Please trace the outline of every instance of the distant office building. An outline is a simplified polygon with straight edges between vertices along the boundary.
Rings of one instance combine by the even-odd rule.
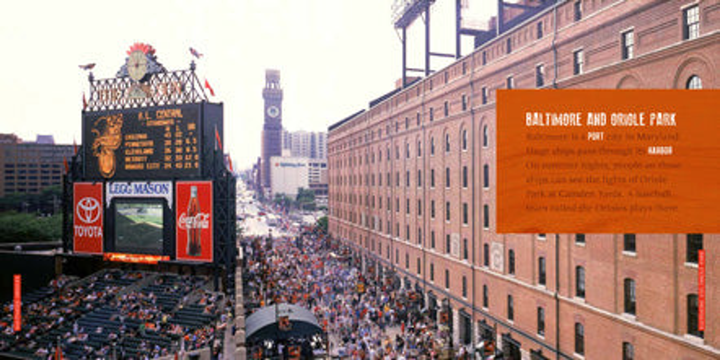
[[[283,136],[283,149],[286,149],[290,151],[290,155],[294,157],[305,157],[315,159],[326,159],[327,155],[327,132],[316,132],[298,131],[294,132],[284,131]]]
[[[327,185],[327,162],[324,160],[313,159],[309,159],[308,177],[309,181],[309,185],[316,185],[323,184]]]
[[[273,156],[270,160],[270,168],[272,181],[271,186],[272,196],[279,194],[284,194],[291,197],[295,197],[298,193],[298,188],[309,188],[308,165],[308,158],[278,157]]]
[[[327,196],[327,162],[323,160],[313,159],[305,157],[272,157],[270,161],[272,185],[271,188],[273,198],[277,194],[284,194],[293,197],[297,195],[300,188],[315,190],[317,196]]]
[[[14,134],[0,134],[0,198],[12,193],[38,194],[44,189],[51,186],[62,184],[63,164],[65,157],[69,162],[74,153],[73,145],[56,145],[52,135],[38,135],[35,142],[24,142]]]
[[[282,155],[282,137],[283,133],[282,122],[282,106],[283,92],[280,86],[280,72],[277,70],[266,70],[266,84],[263,90],[264,108],[264,123],[262,137],[262,165],[261,170],[262,186],[266,189],[271,187],[270,157]]]
[[[317,154],[316,158],[323,159],[327,159],[327,132],[319,132],[321,133],[316,133],[318,134],[316,138],[317,142]]]
[[[328,202],[328,181],[327,160],[323,158],[324,159],[310,159],[308,171],[309,183],[309,188],[314,191],[316,203],[319,206],[327,206]]]

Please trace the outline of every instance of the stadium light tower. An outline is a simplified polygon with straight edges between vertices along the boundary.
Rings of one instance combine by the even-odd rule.
[[[467,7],[467,0],[455,0],[455,54],[432,52],[430,45],[430,8],[437,0],[395,0],[391,8],[392,14],[392,21],[395,29],[400,31],[400,39],[402,43],[402,87],[408,86],[407,77],[407,72],[413,72],[424,73],[425,77],[433,72],[430,62],[431,57],[438,57],[453,58],[457,59],[461,57],[461,35],[466,35],[475,36],[480,35],[485,32],[479,30],[462,28],[462,9]],[[425,30],[424,69],[407,68],[407,29],[418,17],[422,17],[424,22]]]
[[[424,73],[425,77],[433,72],[430,62],[431,57],[442,57],[459,59],[461,55],[461,39],[463,35],[472,36],[476,47],[501,34],[545,8],[554,4],[559,0],[495,0],[497,8],[495,23],[486,29],[471,28],[463,26],[463,12],[470,8],[469,3],[473,1],[490,3],[494,0],[455,0],[455,54],[432,52],[430,44],[430,7],[438,0],[394,0],[391,9],[392,22],[396,30],[400,32],[399,36],[402,43],[402,87],[408,86],[407,72]],[[407,68],[407,29],[419,17],[423,19],[425,28],[424,68]]]

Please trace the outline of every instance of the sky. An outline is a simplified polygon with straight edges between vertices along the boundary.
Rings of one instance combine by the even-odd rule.
[[[127,49],[136,41],[151,44],[156,50],[157,59],[169,70],[188,69],[192,58],[187,48],[193,47],[205,55],[197,61],[196,73],[201,81],[208,79],[216,94],[210,101],[224,103],[225,150],[230,153],[236,168],[248,168],[260,154],[263,108],[262,91],[266,69],[280,69],[283,91],[283,125],[287,130],[326,131],[328,126],[368,106],[368,102],[394,89],[395,81],[401,77],[401,44],[399,34],[391,24],[391,0],[285,0],[127,1],[113,2],[67,0],[63,1],[15,1],[0,14],[0,44],[3,50],[0,75],[0,103],[4,112],[0,117],[0,133],[14,133],[27,141],[33,141],[37,134],[54,135],[57,144],[81,143],[82,96],[89,91],[88,74],[78,68],[78,64],[96,63],[93,73],[96,79],[113,77],[125,61]],[[433,52],[454,53],[454,0],[438,0],[431,11],[431,47]],[[408,67],[423,67],[424,28],[420,20],[408,29]],[[495,13],[493,0],[467,0],[466,21],[481,21]],[[436,71],[449,63],[447,59],[433,58],[432,67]],[[464,39],[463,54],[469,53],[472,39]]]

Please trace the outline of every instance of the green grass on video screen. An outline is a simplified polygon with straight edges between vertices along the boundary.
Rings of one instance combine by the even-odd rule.
[[[116,251],[121,252],[155,254],[161,254],[163,241],[163,204],[159,201],[157,202],[120,202],[116,203],[115,223],[115,243]]]

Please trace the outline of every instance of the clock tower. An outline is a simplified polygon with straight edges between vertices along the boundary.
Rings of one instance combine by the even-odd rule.
[[[280,86],[280,74],[279,70],[266,70],[266,83],[263,90],[264,108],[264,121],[262,141],[262,165],[261,172],[262,184],[265,189],[269,189],[271,185],[270,165],[270,158],[273,156],[282,156],[282,104],[283,92]]]

